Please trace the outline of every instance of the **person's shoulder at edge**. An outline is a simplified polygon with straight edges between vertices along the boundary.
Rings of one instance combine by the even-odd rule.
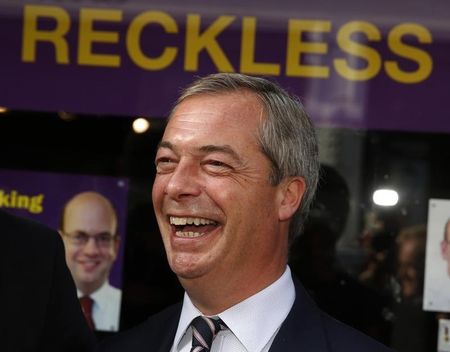
[[[305,289],[297,278],[293,277],[296,290],[296,300],[292,309],[285,321],[288,327],[287,330],[281,329],[279,333],[282,340],[293,339],[298,341],[299,338],[297,334],[299,329],[310,332],[316,329],[314,337],[315,341],[312,346],[321,351],[334,352],[393,352],[393,350],[387,347],[373,338],[342,322],[332,317],[319,308],[313,299]],[[289,346],[289,344],[284,343],[283,346]]]
[[[147,320],[136,326],[122,332],[117,333],[109,337],[104,339],[100,342],[96,351],[98,352],[125,351],[135,352],[140,351],[147,351],[154,341],[160,341],[163,336],[167,336],[172,343],[175,334],[181,310],[181,303],[176,303],[157,313],[150,316]],[[168,335],[171,330],[173,330],[173,336],[168,336]]]
[[[20,217],[0,210],[0,227],[7,254],[2,257],[11,264],[7,267],[2,265],[2,279],[14,281],[12,287],[21,287],[20,292],[36,292],[34,298],[16,309],[15,321],[31,313],[35,315],[34,319],[39,322],[34,335],[26,338],[42,340],[28,343],[39,343],[40,349],[44,348],[48,352],[61,350],[63,347],[65,352],[74,351],[91,351],[95,343],[94,335],[87,328],[77,299],[75,286],[64,260],[64,247],[61,239],[57,232],[43,224],[29,219]],[[7,280],[5,288],[10,286]]]
[[[11,238],[11,236],[17,236],[17,231],[19,231],[20,236],[27,236],[26,240],[31,239],[39,239],[40,241],[47,240],[52,240],[53,236],[56,232],[42,224],[29,219],[17,216],[0,209],[0,224],[3,229],[3,236],[9,236],[6,238]],[[20,240],[24,240],[23,238]]]
[[[53,265],[53,261],[56,254],[61,253],[64,257],[64,251],[60,237],[56,231],[51,229],[45,225],[27,218],[17,216],[0,209],[0,226],[1,232],[0,241],[4,249],[3,260],[11,261],[9,267],[2,266],[1,271],[13,273],[18,276],[21,272],[26,277],[31,277],[33,273]],[[11,263],[16,263],[13,267]],[[32,266],[26,264],[33,263]]]

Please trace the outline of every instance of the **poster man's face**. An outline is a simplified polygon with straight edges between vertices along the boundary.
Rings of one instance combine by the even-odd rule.
[[[66,208],[64,223],[63,236],[66,249],[66,261],[76,284],[77,288],[85,294],[91,293],[99,288],[108,278],[112,265],[116,258],[119,244],[118,238],[115,237],[117,224],[114,212],[105,203],[103,199],[97,198],[91,194],[86,196],[82,196],[71,201]]]
[[[445,231],[445,237],[442,241],[441,244],[441,254],[443,259],[446,260],[447,264],[447,273],[450,277],[450,222],[447,222],[446,228]]]

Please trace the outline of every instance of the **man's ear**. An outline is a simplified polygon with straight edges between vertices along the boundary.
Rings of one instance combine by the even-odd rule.
[[[283,181],[280,189],[281,195],[281,200],[279,208],[279,220],[284,221],[288,220],[292,217],[299,207],[302,199],[304,195],[306,188],[306,183],[303,177],[296,176],[294,177],[290,177]]]

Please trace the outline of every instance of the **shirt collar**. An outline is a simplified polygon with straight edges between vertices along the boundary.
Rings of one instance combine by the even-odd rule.
[[[282,276],[273,283],[261,291],[219,314],[218,315],[241,342],[248,351],[260,351],[270,340],[286,318],[293,305],[295,298],[295,289],[289,267],[288,266]],[[185,292],[182,310],[177,331],[174,340],[174,346],[178,346],[190,323],[197,316],[202,314],[194,305],[187,294]]]
[[[101,309],[103,304],[107,304],[109,298],[108,297],[110,291],[109,289],[111,286],[108,281],[105,281],[103,285],[97,290],[96,291],[89,295],[89,297],[91,297],[95,304],[97,304]],[[77,293],[78,297],[79,298],[85,295],[82,292],[77,289]]]

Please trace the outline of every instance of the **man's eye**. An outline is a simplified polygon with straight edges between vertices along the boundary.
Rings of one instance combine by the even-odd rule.
[[[74,240],[78,242],[84,242],[87,238],[88,236],[84,234],[77,234],[73,236]]]
[[[219,160],[208,160],[203,163],[203,164],[206,169],[212,172],[219,172],[221,173],[226,172],[232,169],[232,167],[228,164]]]
[[[170,158],[162,157],[163,158],[158,158],[155,163],[157,164],[155,165],[158,165],[164,163],[170,163],[171,161],[171,159]]]
[[[227,167],[228,165],[220,161],[216,160],[212,160],[208,162],[209,165],[221,167]]]
[[[109,234],[101,234],[103,235],[99,235],[98,238],[99,242],[104,243],[110,243],[114,237]]]
[[[169,158],[163,157],[162,158],[158,158],[155,163],[157,172],[166,172],[172,170],[175,166],[176,165],[175,161]]]

